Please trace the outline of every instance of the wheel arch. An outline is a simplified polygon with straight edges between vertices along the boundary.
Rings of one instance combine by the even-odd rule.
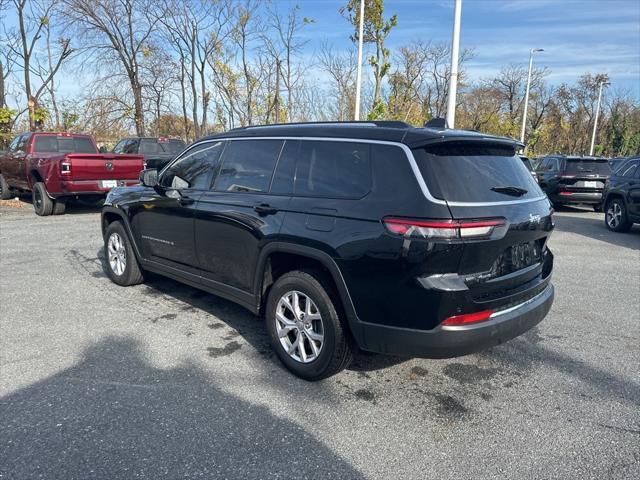
[[[256,298],[258,312],[262,315],[270,288],[280,276],[288,271],[312,268],[319,268],[324,271],[333,283],[345,313],[349,329],[359,344],[360,337],[360,322],[357,315],[345,281],[335,260],[327,253],[321,250],[311,247],[283,242],[273,242],[264,247],[260,254],[254,279],[254,290]]]
[[[608,193],[602,205],[603,206],[603,210],[606,214],[606,208],[610,201],[614,199],[618,199],[622,200],[623,203],[626,208],[626,201],[625,197],[621,192],[615,191],[613,192]]]

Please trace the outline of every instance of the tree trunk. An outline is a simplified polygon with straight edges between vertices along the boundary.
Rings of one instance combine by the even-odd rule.
[[[0,108],[4,108],[6,104],[6,97],[4,81],[4,67],[1,60],[0,61]]]
[[[130,77],[131,84],[134,97],[134,119],[136,131],[136,135],[139,137],[145,137],[144,112],[142,94],[142,88],[138,80],[136,75]]]

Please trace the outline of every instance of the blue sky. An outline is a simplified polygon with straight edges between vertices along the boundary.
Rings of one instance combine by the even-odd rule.
[[[475,56],[467,67],[473,79],[491,76],[508,63],[527,63],[529,49],[533,47],[546,49],[535,57],[536,66],[547,66],[552,71],[548,79],[551,84],[572,83],[583,73],[608,73],[615,88],[629,90],[634,97],[640,99],[640,0],[462,0],[461,48],[474,48]],[[398,25],[388,37],[388,47],[398,47],[417,39],[450,43],[454,0],[385,0],[385,14],[398,14]],[[312,18],[317,22],[304,30],[310,40],[306,50],[314,51],[324,39],[338,47],[345,44],[345,40],[351,33],[350,25],[338,13],[338,8],[346,2],[338,0],[306,0],[298,1],[283,0],[275,2],[283,6],[299,4],[303,15]]]
[[[530,47],[544,48],[545,52],[535,55],[536,66],[550,68],[548,80],[551,84],[573,83],[584,73],[608,73],[612,81],[612,88],[629,93],[640,101],[640,0],[462,0],[461,48],[474,48],[475,56],[466,66],[472,80],[489,77],[498,72],[502,66],[512,63],[527,64]],[[387,46],[396,48],[418,39],[450,43],[454,0],[385,0],[385,14],[398,14],[398,24],[388,37]],[[355,48],[349,39],[353,27],[337,12],[347,0],[272,0],[283,13],[290,6],[299,5],[301,15],[314,19],[315,23],[305,27],[302,34],[310,41],[305,45],[304,57],[310,59],[324,40],[337,49]],[[64,95],[74,95],[83,82],[73,65],[62,71],[58,78],[58,87]],[[321,80],[322,74],[312,67],[309,73]],[[5,20],[10,24],[15,23],[15,15],[10,14]]]

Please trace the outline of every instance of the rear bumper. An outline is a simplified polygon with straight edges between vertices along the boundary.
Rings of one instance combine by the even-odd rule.
[[[563,192],[566,194],[556,194],[552,195],[550,199],[553,203],[566,204],[574,203],[576,204],[580,203],[587,204],[597,204],[601,203],[602,199],[602,192],[595,192],[591,193],[587,192]]]
[[[60,182],[61,184],[61,192],[50,192],[50,196],[55,198],[64,196],[87,195],[106,195],[113,187],[102,187],[102,180],[64,180]],[[124,179],[114,180],[117,182],[117,186],[131,186],[139,183],[139,179]]]
[[[462,326],[437,327],[432,330],[420,330],[392,327],[362,322],[360,345],[364,350],[381,353],[429,358],[447,358],[465,355],[503,343],[524,333],[540,322],[547,314],[551,307],[554,297],[554,287],[550,283],[540,294],[516,306],[494,313],[490,319],[479,323]]]

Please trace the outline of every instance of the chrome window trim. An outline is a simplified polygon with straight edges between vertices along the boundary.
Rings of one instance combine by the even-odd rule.
[[[536,202],[547,199],[546,195],[539,196],[534,198],[493,202],[447,202],[443,200],[435,198],[430,192],[424,180],[411,150],[406,144],[399,142],[379,140],[355,138],[319,137],[297,136],[274,136],[221,137],[194,142],[192,148],[203,143],[254,140],[293,140],[316,141],[346,142],[388,145],[400,147],[404,151],[411,168],[423,194],[430,202],[445,206],[470,207],[496,206],[529,203]],[[176,157],[165,169],[181,158]]]

